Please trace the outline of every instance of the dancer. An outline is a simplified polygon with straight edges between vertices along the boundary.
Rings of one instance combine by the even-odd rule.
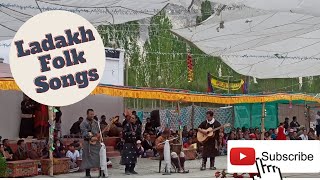
[[[219,152],[218,147],[219,137],[219,133],[214,133],[216,134],[212,137],[209,137],[208,140],[203,143],[202,162],[202,166],[200,170],[205,170],[206,168],[207,158],[210,158],[210,168],[211,170],[215,170],[216,169],[214,165],[215,165],[215,156],[218,155]],[[218,121],[213,118],[213,113],[212,111],[208,111],[206,114],[207,120],[204,121],[199,125],[198,130],[201,133],[205,134],[208,132],[204,130],[206,130],[209,128],[213,128],[213,129],[221,126],[221,125]]]
[[[81,167],[82,165],[82,169],[85,169],[85,174],[87,178],[91,178],[90,169],[93,168],[100,168],[100,156],[99,154],[101,149],[101,145],[99,141],[100,136],[99,131],[100,133],[100,129],[97,121],[94,121],[94,113],[93,109],[88,109],[87,112],[87,118],[80,125],[81,130],[84,140],[83,149],[82,162]],[[99,177],[105,177],[105,173],[100,170]]]
[[[129,121],[125,124],[123,129],[124,145],[122,152],[121,159],[121,164],[126,166],[125,167],[125,174],[128,175],[133,174],[137,174],[137,173],[134,169],[136,165],[137,161],[137,159],[136,144],[137,140],[141,139],[141,127],[139,123],[137,123],[137,117],[136,115],[132,115],[130,121]]]

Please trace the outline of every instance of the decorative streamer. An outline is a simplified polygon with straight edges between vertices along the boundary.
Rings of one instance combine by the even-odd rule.
[[[191,50],[188,50],[187,59],[188,76],[188,82],[192,82],[194,78],[193,67],[192,57],[190,51]]]
[[[232,90],[234,91],[239,89],[243,87],[244,81],[242,79],[238,80],[234,80],[232,81],[219,78],[211,75],[210,82],[211,83],[213,87],[224,90]]]

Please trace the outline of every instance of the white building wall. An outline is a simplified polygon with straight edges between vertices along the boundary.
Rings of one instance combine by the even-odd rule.
[[[123,97],[114,97],[103,95],[91,95],[79,102],[72,105],[61,108],[62,114],[62,131],[63,135],[69,134],[69,130],[74,122],[81,116],[85,118],[87,109],[90,108],[94,109],[96,114],[100,118],[101,115],[106,115],[108,120],[112,116],[119,115],[122,119],[122,113],[124,112]],[[19,133],[20,121],[20,117],[21,113],[20,106],[22,99],[22,92],[14,91],[0,91],[0,135],[4,138],[18,138]],[[124,86],[124,50],[120,49],[116,49],[121,51],[119,59],[111,58],[106,58],[106,62],[105,71],[100,83],[105,84],[117,85]]]

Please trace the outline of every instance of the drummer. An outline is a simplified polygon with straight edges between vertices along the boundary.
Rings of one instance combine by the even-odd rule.
[[[172,152],[172,149],[171,151],[171,160],[174,166],[177,168],[179,173],[186,173],[190,172],[187,170],[186,172],[185,167],[185,154],[182,152],[180,152],[179,157],[177,153],[178,152]],[[164,144],[165,140],[170,139],[170,131],[169,129],[165,129],[161,135],[161,136],[158,137],[155,142],[156,148],[159,154],[160,154],[160,157],[163,161],[164,157]],[[172,142],[173,141],[169,142],[172,143]]]

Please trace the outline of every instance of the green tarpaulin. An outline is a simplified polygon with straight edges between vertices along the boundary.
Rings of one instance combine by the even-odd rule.
[[[236,128],[240,128],[244,127],[249,128],[261,128],[261,126],[262,104],[242,104],[234,106],[235,119],[234,126]],[[278,107],[277,103],[266,103],[265,129],[267,130],[271,128],[276,128],[278,125]]]

